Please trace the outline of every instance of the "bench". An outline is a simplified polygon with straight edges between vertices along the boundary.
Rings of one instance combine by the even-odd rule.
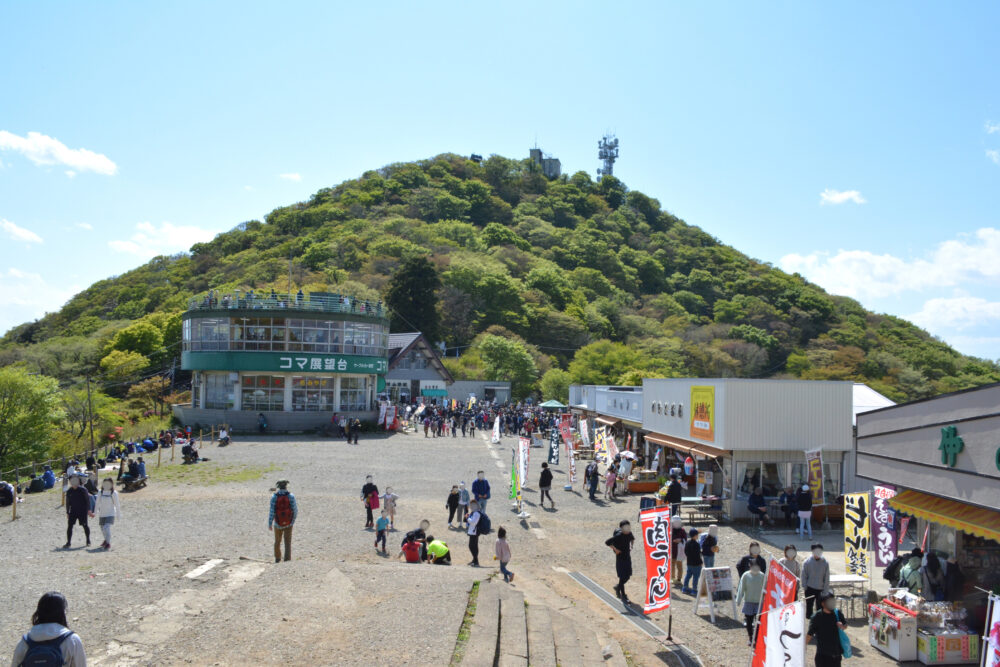
[[[683,509],[689,509],[689,520],[693,522],[701,520],[711,523],[722,523],[723,511],[721,508],[717,508],[707,505],[698,505],[688,506]]]
[[[118,481],[122,486],[123,492],[131,492],[145,487],[149,478],[145,476],[140,478],[127,480],[123,479]]]

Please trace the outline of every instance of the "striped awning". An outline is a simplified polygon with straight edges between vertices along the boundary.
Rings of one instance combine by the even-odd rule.
[[[644,435],[644,439],[657,445],[671,449],[692,456],[702,458],[718,458],[727,454],[730,452],[702,443],[698,443],[681,438],[657,433],[648,433]]]
[[[595,418],[595,422],[608,426],[614,426],[622,421],[618,419],[600,416]]]
[[[998,542],[1000,542],[1000,511],[983,508],[913,490],[903,490],[889,500],[890,506],[901,512],[924,519],[933,523],[943,524],[961,531]]]

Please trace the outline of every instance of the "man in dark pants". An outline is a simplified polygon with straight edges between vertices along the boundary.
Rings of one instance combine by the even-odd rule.
[[[814,604],[822,593],[826,592],[830,587],[830,570],[828,562],[823,556],[823,544],[815,543],[811,545],[812,557],[805,560],[801,566],[800,581],[800,587],[804,592],[806,604],[806,617],[811,619]]]
[[[467,519],[469,542],[469,549],[473,559],[467,564],[476,567],[481,567],[478,558],[479,551],[478,540],[479,536],[478,531],[478,525],[481,515],[478,502],[474,500],[469,503],[469,515]]]
[[[843,649],[840,641],[839,630],[845,629],[846,622],[841,612],[836,609],[836,599],[832,592],[828,591],[819,595],[819,610],[810,618],[806,640],[807,644],[815,637],[817,649],[814,663],[816,667],[841,667]]]
[[[597,490],[599,477],[598,472],[598,467],[596,461],[592,461],[585,469],[585,480],[588,485],[589,500],[596,500],[595,494]]]
[[[622,601],[627,606],[630,602],[625,592],[624,586],[632,575],[631,550],[634,540],[629,521],[623,520],[610,538],[604,543],[616,553],[616,571],[619,582],[614,588],[617,595]]]
[[[80,476],[75,475],[69,478],[70,486],[66,493],[65,505],[68,519],[67,528],[67,541],[63,548],[68,550],[70,546],[74,524],[78,522],[83,528],[86,538],[86,546],[90,546],[90,531],[87,521],[88,515],[93,516],[90,510],[90,494],[82,487]]]
[[[373,502],[373,495],[376,500],[378,496],[378,490],[377,486],[373,484],[372,476],[368,475],[361,491],[361,499],[365,506],[366,510],[366,521],[365,528],[374,527],[374,519],[372,510],[374,505]]]
[[[682,501],[682,496],[683,490],[678,480],[676,475],[671,475],[671,481],[668,486],[667,491],[667,501],[671,507],[671,516],[680,516],[680,509]]]

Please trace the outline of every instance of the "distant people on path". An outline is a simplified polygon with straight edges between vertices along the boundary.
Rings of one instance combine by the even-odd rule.
[[[748,637],[748,646],[753,646],[755,637],[755,617],[759,613],[765,584],[765,577],[763,568],[756,561],[752,561],[748,570],[741,575],[737,592],[736,601],[737,607],[742,604],[741,612],[744,616]]]
[[[766,562],[760,554],[761,550],[758,542],[752,540],[748,547],[748,553],[741,558],[737,563],[736,568],[738,577],[742,577],[742,575],[750,569],[751,565],[756,563],[762,571],[766,571]]]
[[[103,534],[104,540],[101,545],[106,550],[110,550],[112,527],[116,520],[122,516],[119,495],[114,486],[114,481],[110,478],[105,478],[102,484],[101,489],[97,495],[94,507],[94,515],[98,518],[99,526]]]
[[[555,504],[550,494],[550,491],[553,478],[553,474],[549,468],[547,462],[542,462],[541,467],[542,469],[539,480],[540,498],[540,504],[544,509],[544,504],[546,496],[550,502],[553,509],[555,508]]]
[[[451,565],[451,557],[450,550],[445,542],[435,538],[429,534],[426,539],[426,545],[427,561],[432,564],[447,565]]]
[[[377,519],[375,527],[376,529],[375,544],[374,544],[376,551],[379,551],[379,543],[381,542],[382,546],[381,550],[383,554],[387,554],[386,544],[387,534],[390,524],[390,522],[385,509],[380,512],[380,517]]]
[[[797,513],[799,521],[797,531],[797,535],[801,538],[805,539],[807,531],[810,540],[813,536],[811,523],[812,509],[812,493],[808,484],[803,484],[796,493],[796,501]]]
[[[396,504],[399,496],[394,493],[392,487],[387,487],[385,492],[381,497],[385,512],[387,512],[390,523],[390,529],[394,529],[394,521],[396,510]]]
[[[486,480],[484,471],[477,471],[477,479],[473,482],[472,489],[472,494],[474,499],[478,504],[478,509],[484,512],[486,512],[487,502],[491,497],[490,486],[488,481]]]
[[[759,519],[761,526],[766,522],[769,526],[773,525],[773,521],[768,514],[767,500],[764,496],[762,487],[756,487],[748,500],[747,510]]]
[[[796,584],[795,599],[798,599],[799,581],[801,577],[801,564],[797,558],[797,550],[794,545],[790,544],[784,546],[784,557],[777,561],[790,572],[796,578]]]
[[[622,520],[612,536],[605,543],[616,555],[616,572],[618,579],[618,583],[614,588],[617,597],[626,605],[631,604],[625,591],[625,585],[632,575],[631,549],[635,539],[631,532],[630,521]]]
[[[818,667],[840,667],[842,663],[843,651],[839,632],[846,629],[846,620],[841,612],[836,607],[836,599],[832,591],[826,591],[819,597],[819,609],[815,614],[810,616],[806,639],[807,644],[815,638],[817,649],[814,664]]]
[[[480,567],[478,556],[479,554],[479,546],[478,541],[479,539],[478,526],[481,516],[478,501],[472,500],[469,507],[470,511],[467,521],[467,530],[469,551],[473,559],[467,564],[474,567]]]
[[[683,581],[682,592],[691,595],[696,595],[699,581],[703,564],[703,560],[701,552],[701,546],[698,540],[699,533],[696,528],[691,528],[688,534],[688,539],[685,543],[684,552],[686,563],[686,571]]]
[[[705,568],[711,568],[715,566],[715,555],[719,552],[718,535],[718,526],[714,524],[709,526],[707,534],[703,535],[700,541],[703,561]]]
[[[360,497],[366,509],[366,519],[365,528],[372,528],[374,524],[373,509],[379,508],[379,494],[377,486],[373,483],[371,475],[368,475],[362,488]]]
[[[86,656],[83,644],[79,636],[68,628],[67,615],[68,605],[64,596],[57,592],[49,592],[42,595],[31,618],[32,627],[22,638],[15,648],[11,664],[14,667],[21,665],[62,665],[66,667],[86,667]]]
[[[805,560],[801,567],[800,583],[805,596],[806,608],[806,617],[811,619],[814,606],[820,595],[830,589],[830,569],[829,564],[823,556],[823,545],[815,542],[811,547],[812,557]]]
[[[450,529],[454,527],[453,523],[456,512],[459,516],[459,523],[461,523],[464,517],[459,511],[460,492],[458,485],[453,485],[446,499],[446,504],[445,506],[448,511],[448,525]]]
[[[80,475],[73,475],[69,480],[69,488],[66,493],[65,504],[68,522],[67,527],[67,540],[64,549],[70,549],[74,525],[78,523],[82,526],[86,537],[86,546],[90,546],[90,529],[87,521],[88,515],[93,516],[90,504],[91,496],[82,485]]]
[[[281,542],[284,541],[284,561],[291,561],[291,551],[292,531],[297,515],[297,505],[294,495],[287,490],[288,480],[283,479],[276,482],[276,491],[271,498],[268,523],[268,529],[274,531],[274,555],[276,564],[282,561]]]
[[[497,538],[495,542],[495,553],[494,558],[499,561],[500,571],[504,578],[505,582],[509,583],[513,582],[514,577],[514,573],[508,570],[507,566],[511,559],[511,551],[508,543],[506,539],[507,534],[505,527],[500,527],[497,532]]]

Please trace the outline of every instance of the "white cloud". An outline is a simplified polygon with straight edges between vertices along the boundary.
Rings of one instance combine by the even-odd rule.
[[[918,291],[932,288],[951,287],[972,281],[1000,279],[1000,229],[982,227],[973,234],[941,243],[928,257],[913,259],[905,259],[888,254],[877,254],[861,250],[841,250],[834,254],[817,252],[806,255],[790,254],[780,258],[779,265],[786,271],[800,273],[833,293],[859,298],[892,296],[905,291]]]
[[[987,324],[996,321],[1000,321],[1000,302],[992,302],[979,297],[966,296],[951,298],[934,298],[925,302],[921,310],[909,318],[919,325],[931,330],[954,329],[960,330]]]
[[[29,132],[25,138],[0,129],[0,150],[8,150],[21,153],[36,165],[62,165],[81,172],[92,172],[105,175],[114,175],[118,169],[116,164],[106,156],[83,148],[71,149],[55,138],[36,132]]]
[[[988,120],[985,124],[985,131],[989,134],[1000,133],[1000,123],[993,123]]]
[[[244,185],[243,188],[246,191],[251,191],[253,190],[252,186],[248,185]]]
[[[991,160],[996,164],[1000,164],[1000,151],[996,150],[989,150],[989,149],[985,151],[987,157]]]
[[[191,226],[179,226],[165,221],[158,227],[149,222],[141,222],[136,225],[136,232],[127,240],[115,240],[108,243],[111,248],[116,251],[135,255],[146,259],[161,255],[166,255],[189,250],[192,245],[196,243],[209,241],[216,236],[214,232]]]
[[[75,226],[79,228],[88,231],[92,231],[94,227],[90,224],[85,222],[77,222],[79,223],[75,223]]]
[[[28,243],[42,243],[43,239],[37,234],[27,229],[21,227],[12,222],[5,219],[0,219],[0,231],[2,231],[13,240]]]
[[[301,175],[297,173],[284,173],[277,176],[282,179],[298,182],[301,181]]]
[[[36,319],[48,312],[58,309],[80,290],[79,286],[56,287],[48,284],[39,274],[26,272],[14,268],[10,268],[5,271],[0,271],[0,335],[15,326],[24,322]],[[61,286],[66,284],[60,280]]]
[[[840,191],[829,188],[820,193],[821,201],[821,205],[837,205],[850,201],[856,204],[863,204],[867,202],[858,190],[852,190]]]
[[[75,178],[76,174],[76,172],[72,170],[67,170],[66,169],[65,174],[68,178]]]

